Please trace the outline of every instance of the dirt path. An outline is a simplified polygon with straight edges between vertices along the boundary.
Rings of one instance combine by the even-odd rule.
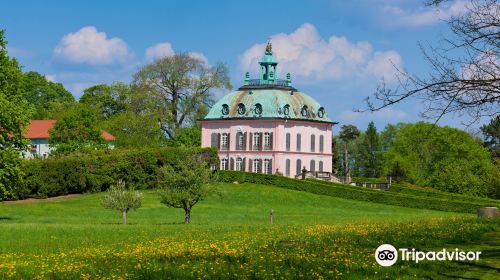
[[[39,199],[31,198],[23,200],[9,201],[4,201],[0,203],[9,204],[21,204],[34,203],[50,201],[55,201],[71,199],[81,196],[81,194],[69,194],[71,195],[67,195],[54,197]]]

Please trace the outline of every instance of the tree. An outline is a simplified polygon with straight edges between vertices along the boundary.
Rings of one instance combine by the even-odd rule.
[[[108,118],[125,111],[130,103],[131,93],[131,88],[129,85],[122,83],[114,83],[110,85],[101,84],[90,87],[84,90],[84,94],[80,97],[79,102],[97,110],[101,118]]]
[[[381,147],[378,133],[375,126],[373,122],[370,122],[366,131],[361,137],[358,143],[358,147],[356,155],[356,165],[359,170],[359,174],[364,177],[374,178],[379,177],[380,173],[381,166]]]
[[[42,75],[34,71],[30,71],[23,74],[24,95],[27,101],[35,107],[35,112],[33,116],[34,119],[48,119],[50,108],[53,103],[70,104],[74,104],[75,100],[72,94],[64,88],[62,84],[49,81]]]
[[[489,124],[481,126],[481,130],[483,134],[485,140],[485,144],[489,149],[492,154],[493,157],[498,158],[500,159],[500,115],[495,118],[491,120]]]
[[[140,94],[138,95],[154,101],[146,101],[146,103],[154,105],[153,109],[157,114],[157,118],[160,124],[162,131],[172,140],[175,136],[175,132],[180,128],[186,125],[194,123],[196,117],[200,115],[200,111],[206,112],[208,107],[212,105],[212,90],[217,89],[230,89],[231,87],[227,67],[223,64],[218,64],[212,68],[199,59],[183,53],[178,53],[172,56],[165,57],[145,66],[134,75],[133,85]],[[147,110],[151,110],[150,106]]]
[[[74,110],[70,111],[57,121],[53,128],[49,130],[49,142],[51,147],[55,149],[51,154],[60,155],[71,153],[77,151],[84,151],[100,149],[104,149],[108,147],[106,142],[102,136],[101,131],[98,124],[95,110],[90,109],[82,106],[77,106]]]
[[[33,112],[32,106],[24,99],[23,84],[23,77],[20,66],[15,58],[9,58],[6,47],[7,43],[4,38],[4,30],[0,30],[0,201],[12,197],[12,189],[19,184],[23,176],[23,172],[20,166],[21,164],[20,152],[26,151],[29,141],[23,137],[25,129],[29,124],[31,116]]]
[[[169,146],[174,147],[200,147],[201,145],[201,128],[196,126],[192,126],[194,127],[186,128],[180,128],[175,134],[175,135],[174,139],[170,140],[168,144]]]
[[[344,143],[344,171],[345,179],[347,182],[350,178],[349,158],[348,154],[349,144],[350,143],[356,139],[360,134],[360,132],[356,126],[352,125],[343,125],[340,132],[339,137]]]
[[[166,145],[166,138],[161,131],[160,126],[153,114],[143,114],[139,115],[129,111],[125,111],[117,114],[104,121],[103,120],[102,128],[114,135],[116,139],[114,143],[115,147],[120,148],[160,147]]]
[[[491,183],[494,168],[488,150],[481,143],[466,132],[455,128],[434,126],[432,123],[419,122],[414,124],[405,124],[400,129],[393,144],[385,154],[385,171],[388,172],[392,170],[399,169],[400,174],[404,174],[406,181],[423,186],[430,186],[439,190],[471,195],[484,196],[489,192],[488,187]]]
[[[375,111],[390,106],[412,97],[421,98],[426,106],[423,115],[428,118],[435,119],[436,123],[445,114],[456,113],[460,115],[467,115],[472,118],[472,123],[483,117],[494,117],[500,114],[500,56],[500,4],[495,0],[470,0],[464,13],[453,17],[447,22],[452,34],[442,40],[444,45],[424,47],[420,46],[425,60],[429,63],[431,69],[427,77],[420,77],[398,68],[398,86],[394,88],[387,87],[385,83],[380,84],[373,97],[380,104],[375,104],[367,97],[368,110]],[[426,3],[430,6],[438,6],[448,0],[431,0]]]
[[[161,167],[158,175],[159,185],[161,188],[158,192],[160,198],[160,202],[169,207],[184,209],[185,214],[184,219],[185,224],[191,223],[191,213],[193,206],[211,194],[217,192],[216,187],[210,184],[215,181],[215,176],[209,167],[208,163],[202,158],[202,155],[194,155],[188,150],[181,151],[173,164]]]
[[[125,224],[127,223],[127,214],[129,210],[136,210],[141,207],[143,199],[143,195],[139,191],[131,190],[127,189],[124,180],[119,180],[116,185],[111,186],[107,191],[102,201],[102,204],[104,208],[116,210],[120,211],[122,214],[122,223]]]

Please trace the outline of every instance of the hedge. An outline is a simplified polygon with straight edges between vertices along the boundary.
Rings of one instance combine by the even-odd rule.
[[[281,176],[273,175],[250,173],[235,171],[219,171],[219,180],[222,182],[244,182],[274,186],[288,189],[308,192],[321,195],[325,195],[347,199],[363,201],[413,208],[466,213],[476,213],[477,209],[486,206],[500,206],[500,202],[495,203],[455,201],[447,199],[414,196],[410,195],[374,190],[322,181],[313,179],[304,181]]]
[[[89,154],[75,154],[67,156],[44,159],[31,159],[23,161],[24,180],[9,197],[1,198],[11,200],[33,197],[39,198],[78,193],[97,192],[105,190],[119,179],[123,179],[130,185],[138,189],[147,189],[156,187],[156,173],[158,168],[166,164],[175,164],[175,160],[187,153],[201,153],[211,163],[217,163],[218,159],[216,150],[209,148],[197,148],[193,149],[179,148],[162,148],[160,149],[114,150],[96,151]]]

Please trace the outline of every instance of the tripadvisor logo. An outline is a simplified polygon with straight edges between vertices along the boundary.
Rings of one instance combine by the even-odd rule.
[[[382,244],[375,250],[375,259],[379,265],[386,267],[394,265],[398,259],[399,254],[401,261],[413,261],[416,263],[423,260],[432,261],[478,261],[481,254],[481,251],[461,251],[457,248],[454,250],[443,249],[439,251],[416,251],[415,249],[401,248],[398,250],[390,244]]]

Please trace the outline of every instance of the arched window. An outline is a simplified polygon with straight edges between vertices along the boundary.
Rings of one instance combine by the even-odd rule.
[[[239,115],[241,115],[245,114],[246,110],[246,108],[244,104],[243,103],[239,103],[238,106],[238,110],[237,110]]]
[[[235,170],[238,171],[243,171],[243,162],[242,158],[238,157],[236,160],[235,166]]]
[[[271,174],[272,172],[272,163],[271,159],[265,159],[264,162],[264,166],[263,166],[264,168],[263,169],[265,174]]]
[[[286,176],[290,176],[290,159],[286,159],[286,165],[285,174]]]
[[[255,173],[259,173],[260,171],[260,161],[262,161],[258,159],[254,159],[253,162],[252,172]]]
[[[290,111],[290,107],[287,103],[283,108],[283,112],[285,116],[289,116]]]
[[[310,162],[310,170],[308,171],[315,172],[315,162],[316,161],[312,160]]]
[[[286,151],[290,151],[291,147],[290,149],[291,143],[290,143],[291,141],[291,135],[290,133],[286,133]]]
[[[221,170],[228,170],[228,160],[229,159],[225,158],[221,160]]]
[[[296,151],[301,151],[301,134],[299,134],[301,133],[297,134],[296,147]]]
[[[318,110],[317,114],[319,118],[323,118],[325,113],[325,111],[323,107],[320,107]]]
[[[263,110],[262,105],[259,103],[258,102],[255,106],[255,114],[260,115],[262,114]]]
[[[315,135],[311,135],[311,152],[315,152]]]
[[[319,171],[322,172],[323,172],[323,161],[319,161]]]
[[[322,135],[320,135],[319,140],[319,152],[323,153],[322,152],[324,151],[324,136]]]
[[[297,175],[301,174],[302,170],[301,172],[302,168],[302,164],[301,159],[297,159],[296,164],[296,175]]]
[[[301,114],[304,118],[305,117],[308,115],[308,108],[305,104],[301,109]]]

